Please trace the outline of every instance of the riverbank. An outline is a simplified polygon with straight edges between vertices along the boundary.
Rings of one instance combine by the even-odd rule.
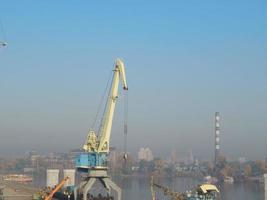
[[[32,198],[33,194],[38,192],[40,190],[37,188],[35,188],[27,184],[24,184],[11,181],[4,181],[0,176],[0,185],[2,189],[4,198],[6,200],[32,200]]]

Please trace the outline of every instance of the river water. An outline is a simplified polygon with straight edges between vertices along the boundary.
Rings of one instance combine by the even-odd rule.
[[[257,183],[225,183],[223,184],[218,184],[217,186],[220,191],[220,199],[223,200],[264,200],[264,185]],[[145,177],[114,177],[113,181],[123,189],[122,198],[124,200],[151,200],[150,182],[149,178]],[[201,183],[197,180],[192,178],[184,178],[178,177],[180,178],[168,178],[154,179],[158,184],[163,185],[172,189],[179,192],[183,192],[194,188]],[[34,185],[40,187],[45,186],[46,181],[44,175],[42,176],[38,176],[34,181]],[[156,192],[158,199],[163,200],[168,199],[167,197],[163,196],[161,192],[157,191]]]
[[[264,188],[263,184],[253,183],[233,183],[235,184],[227,183],[229,184],[223,183],[225,184],[217,185],[217,186],[220,191],[220,199],[223,200],[264,200]],[[123,200],[151,200],[150,184],[149,179],[145,178],[126,178],[116,180],[118,184],[122,187],[123,191]],[[179,178],[171,179],[166,178],[158,180],[157,179],[157,183],[168,187],[176,191],[182,192],[193,188],[197,186],[200,182],[191,178]],[[158,198],[162,200],[167,198],[163,196],[161,192],[156,192]]]

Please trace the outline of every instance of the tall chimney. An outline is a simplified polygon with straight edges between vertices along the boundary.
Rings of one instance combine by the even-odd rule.
[[[215,112],[215,158],[214,163],[215,168],[218,163],[220,154],[220,114],[219,112]]]

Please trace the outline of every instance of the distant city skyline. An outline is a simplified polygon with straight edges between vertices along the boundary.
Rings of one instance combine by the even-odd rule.
[[[266,143],[267,139],[267,65],[266,52],[267,46],[266,1],[245,2],[240,0],[232,2],[198,1],[169,1],[165,3],[150,1],[120,2],[116,1],[102,2],[58,2],[50,0],[37,2],[32,0],[26,1],[12,1],[2,0],[0,17],[3,24],[8,46],[0,49],[0,155],[17,155],[32,149],[41,152],[65,152],[71,149],[82,147],[95,116],[102,95],[116,58],[121,58],[125,63],[129,92],[128,151],[137,153],[140,147],[149,147],[155,156],[168,157],[173,149],[184,154],[191,150],[195,156],[214,160],[214,112],[219,111],[222,117],[221,124],[220,153],[231,158],[264,159],[267,155]],[[111,136],[111,145],[123,150],[123,95],[120,93]],[[5,35],[0,31],[0,42]]]
[[[149,147],[144,148],[143,147],[139,149],[138,154],[138,160],[152,161],[154,158],[152,151],[148,148]]]

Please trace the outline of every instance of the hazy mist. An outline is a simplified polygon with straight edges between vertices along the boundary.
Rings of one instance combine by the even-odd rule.
[[[129,115],[128,150],[135,155],[140,147],[150,147],[155,156],[169,156],[172,150],[176,150],[178,156],[182,156],[192,150],[193,154],[199,157],[209,159],[213,158],[214,148],[214,112],[219,111],[221,115],[221,152],[230,158],[245,157],[253,159],[265,158],[267,154],[267,63],[266,56],[267,44],[266,13],[257,3],[251,4],[225,3],[209,4],[171,3],[161,7],[156,3],[128,6],[123,3],[110,5],[84,3],[57,3],[53,1],[42,2],[38,4],[33,1],[19,3],[15,6],[7,0],[2,6],[1,13],[8,37],[9,47],[0,49],[0,155],[22,154],[27,150],[36,150],[41,152],[64,151],[82,147],[95,116],[99,102],[114,64],[114,60],[118,57],[124,59],[129,88]],[[117,105],[111,139],[111,145],[123,149],[123,97],[122,92]],[[95,11],[100,9],[102,14]],[[48,14],[42,10],[49,10]]]

